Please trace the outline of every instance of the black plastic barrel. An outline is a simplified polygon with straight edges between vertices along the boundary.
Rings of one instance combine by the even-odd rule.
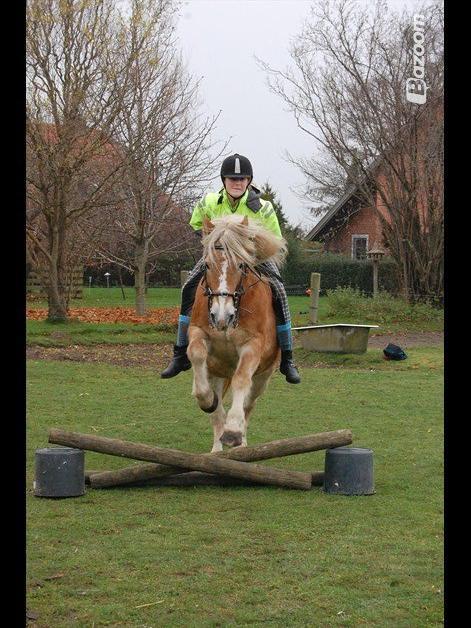
[[[83,495],[85,491],[84,464],[84,451],[79,449],[64,447],[38,449],[35,453],[35,470],[34,495],[40,497],[74,497]]]
[[[324,491],[331,494],[352,495],[369,495],[374,493],[373,457],[373,453],[372,449],[349,447],[339,447],[326,450],[325,461]]]

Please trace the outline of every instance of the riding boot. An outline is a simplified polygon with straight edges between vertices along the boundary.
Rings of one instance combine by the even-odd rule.
[[[170,378],[174,377],[183,371],[190,369],[192,365],[186,354],[187,346],[182,346],[174,345],[174,353],[173,358],[171,362],[167,368],[161,373],[161,378]]]
[[[284,374],[288,383],[300,383],[301,381],[297,368],[292,360],[292,350],[282,350],[281,355],[280,372]]]

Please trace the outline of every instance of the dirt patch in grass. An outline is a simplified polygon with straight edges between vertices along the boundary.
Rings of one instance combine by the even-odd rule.
[[[32,346],[27,348],[27,359],[38,360],[44,359],[49,360],[63,361],[86,362],[106,363],[118,366],[142,367],[161,371],[169,364],[173,351],[171,345],[144,344],[130,344],[120,345],[99,344],[89,346],[79,345],[60,347],[50,347]]]
[[[38,360],[44,359],[49,360],[106,363],[118,366],[125,366],[149,368],[159,372],[167,366],[172,356],[172,345],[144,344],[127,344],[119,345],[97,344],[92,346],[77,345],[62,347],[51,347],[31,346],[27,348],[27,359]],[[384,348],[390,341],[406,349],[415,346],[435,346],[443,344],[443,332],[419,332],[389,335],[377,335],[369,337],[369,348]]]

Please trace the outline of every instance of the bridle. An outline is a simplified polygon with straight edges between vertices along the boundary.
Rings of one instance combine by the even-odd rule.
[[[205,262],[204,270],[204,274],[201,285],[204,295],[208,297],[208,322],[210,327],[214,328],[215,326],[211,318],[211,311],[213,298],[218,297],[232,297],[235,311],[234,319],[232,323],[233,327],[237,326],[239,322],[240,308],[240,302],[241,298],[246,292],[242,284],[244,279],[247,275],[248,267],[246,263],[241,263],[239,266],[241,276],[234,292],[214,292],[207,284],[206,272],[208,267]],[[256,282],[248,286],[247,290],[261,280],[261,276],[260,275]],[[219,250],[223,250],[223,247],[219,245],[215,245],[215,248]]]

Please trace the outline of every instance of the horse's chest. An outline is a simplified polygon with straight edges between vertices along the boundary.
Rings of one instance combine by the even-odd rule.
[[[208,355],[208,366],[210,371],[224,371],[223,375],[225,376],[229,374],[228,369],[232,371],[236,369],[238,363],[239,357],[234,340],[231,336],[223,332],[220,332],[211,337]]]

